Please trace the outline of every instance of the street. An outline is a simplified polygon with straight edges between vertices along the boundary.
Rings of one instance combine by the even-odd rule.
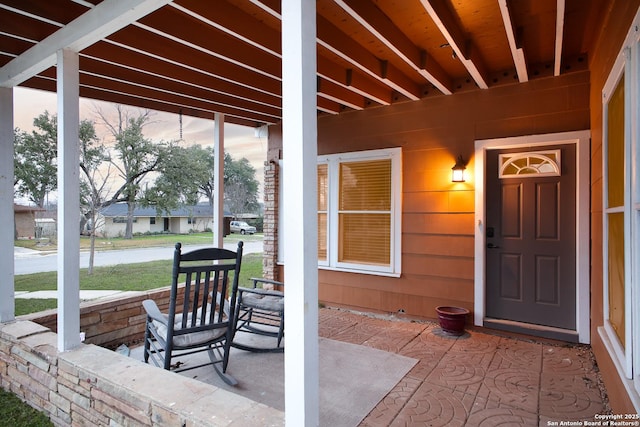
[[[174,247],[152,247],[135,249],[95,251],[94,267],[131,263],[147,262],[157,260],[171,260],[173,257]],[[38,251],[20,248],[14,248],[14,275],[20,275],[40,272],[57,271],[58,253],[43,253]],[[263,252],[263,241],[244,241],[243,254]],[[80,268],[87,268],[89,260],[89,251],[81,251],[80,256]],[[209,246],[207,245],[185,245],[182,252],[189,251]],[[237,247],[236,242],[224,243],[224,248],[236,251]]]

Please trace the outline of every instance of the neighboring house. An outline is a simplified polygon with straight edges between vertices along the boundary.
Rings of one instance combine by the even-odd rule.
[[[169,212],[159,215],[154,207],[138,207],[134,210],[133,219],[133,233],[161,233],[186,234],[193,231],[200,232],[213,228],[213,209],[208,203],[174,209]],[[117,203],[109,206],[100,211],[97,221],[97,235],[108,237],[124,236],[127,220],[128,205],[124,203]],[[229,213],[225,213],[226,224],[231,217]]]
[[[16,239],[32,239],[36,237],[36,212],[41,212],[45,209],[34,206],[29,206],[19,205],[14,203],[15,236]]]

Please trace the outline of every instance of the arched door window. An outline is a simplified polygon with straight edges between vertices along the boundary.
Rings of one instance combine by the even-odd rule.
[[[524,176],[561,176],[560,157],[560,150],[551,150],[547,151],[501,154],[499,157],[499,178],[521,178]]]

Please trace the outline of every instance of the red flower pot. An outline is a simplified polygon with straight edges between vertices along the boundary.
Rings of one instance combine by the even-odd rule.
[[[451,306],[440,306],[435,308],[437,310],[439,323],[443,331],[451,335],[458,336],[462,335],[464,332],[464,328],[466,321],[466,317],[470,312],[466,308]]]

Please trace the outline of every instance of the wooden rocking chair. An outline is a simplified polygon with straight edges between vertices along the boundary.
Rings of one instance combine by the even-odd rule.
[[[193,369],[211,364],[227,384],[236,385],[237,381],[226,372],[235,323],[233,319],[243,246],[240,241],[236,252],[220,248],[205,248],[182,254],[180,242],[175,247],[169,309],[167,314],[161,313],[154,300],[144,300],[143,306],[147,314],[144,347],[144,360],[147,364],[150,360],[159,367],[177,372]],[[176,361],[177,358],[207,350],[210,362],[193,365],[183,359]]]
[[[284,335],[284,295],[282,291],[284,284],[277,281],[252,277],[253,288],[239,287],[235,318],[235,333],[241,331],[275,338],[275,346],[263,347],[240,342],[234,338],[232,345],[237,348],[244,350],[256,352],[284,352],[284,347],[282,342]],[[276,289],[266,289],[272,287]]]

